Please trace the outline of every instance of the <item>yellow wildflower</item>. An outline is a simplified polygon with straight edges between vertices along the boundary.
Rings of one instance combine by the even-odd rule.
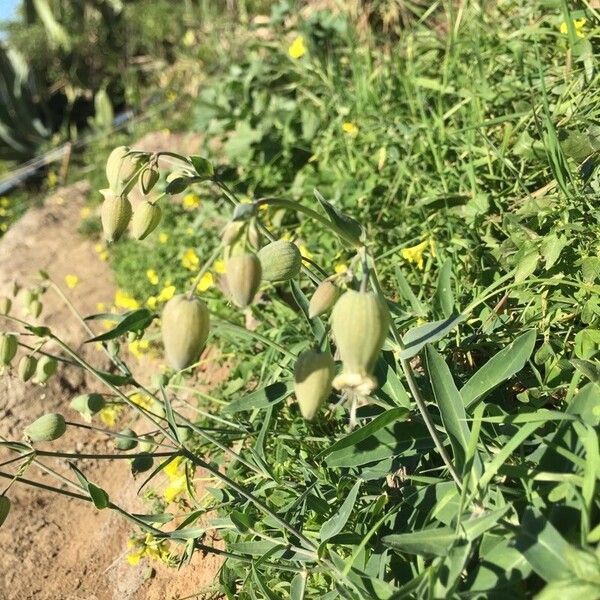
[[[203,292],[212,287],[214,283],[214,279],[212,273],[206,272],[201,278],[196,288],[198,292]]]
[[[420,271],[424,266],[424,262],[423,255],[425,250],[430,246],[430,241],[426,240],[414,246],[407,248],[403,248],[401,251],[401,256],[410,263],[414,263]]]
[[[137,392],[135,392],[129,395],[130,401],[139,406],[149,411],[154,405],[154,400],[150,396]]]
[[[225,264],[223,260],[216,260],[214,264],[214,271],[221,274],[225,273]]]
[[[580,38],[585,38],[584,28],[587,21],[585,17],[580,19],[575,19],[572,21],[575,29],[576,36]],[[563,21],[560,25],[560,30],[561,34],[566,35],[568,34],[568,30],[569,28],[567,22]]]
[[[342,130],[347,134],[352,137],[356,137],[357,136],[359,132],[359,128],[355,123],[351,122],[344,122],[342,125]]]
[[[182,39],[183,43],[184,46],[189,47],[193,46],[195,43],[195,35],[193,30],[192,29],[188,29],[185,33]]]
[[[194,209],[200,206],[200,198],[197,194],[193,193],[189,193],[184,196],[182,200],[182,204],[185,209],[190,210]]]
[[[181,457],[177,457],[162,469],[169,480],[169,483],[163,492],[163,496],[168,503],[173,502],[177,496],[184,492],[187,488],[186,476],[185,472],[186,466],[186,461]]]
[[[99,414],[100,418],[105,425],[111,427],[115,425],[124,407],[120,405],[109,404],[102,408]]]
[[[164,244],[166,244],[169,239],[169,235],[166,233],[162,232],[160,233],[159,234],[158,239],[159,243]]]
[[[174,460],[170,462],[163,468],[163,472],[166,474],[169,479],[173,479],[179,477],[181,473],[179,468],[183,466],[182,464],[185,459],[181,456],[177,456]]]
[[[133,310],[138,309],[140,306],[139,302],[134,298],[122,290],[121,289],[117,289],[114,302],[116,307],[123,308]]]
[[[151,534],[146,534],[144,538],[140,538],[129,540],[127,545],[132,551],[127,554],[127,562],[132,566],[139,564],[140,560],[145,557],[156,560],[159,560],[165,563],[169,563],[170,557],[169,542],[163,539],[159,540]]]
[[[147,269],[146,274],[147,278],[152,285],[157,285],[159,281],[159,278],[157,272],[153,269]]]
[[[344,263],[337,263],[334,267],[335,273],[340,274],[342,274],[348,271],[348,266]]]
[[[149,341],[143,339],[141,340],[135,340],[129,343],[128,346],[129,351],[139,360],[143,355],[147,353],[149,349]]]
[[[77,275],[71,274],[69,274],[65,276],[65,281],[68,287],[71,289],[75,288],[79,281],[79,279]]]
[[[147,299],[146,304],[151,310],[155,310],[157,306],[158,298],[155,296],[151,296]]]
[[[298,246],[300,253],[304,260],[305,259],[312,259],[313,255],[304,244],[299,244]]]
[[[96,305],[96,309],[100,312],[104,312],[106,311],[106,307],[105,303],[101,302],[98,302]]]
[[[158,301],[161,302],[165,302],[171,299],[174,295],[176,290],[175,286],[171,285],[166,285],[161,291],[158,296]]]
[[[82,207],[80,211],[80,215],[82,219],[88,218],[91,214],[91,210],[90,207]]]
[[[8,207],[10,204],[10,199],[6,197],[2,197],[1,199],[0,197],[0,206],[4,207]]]
[[[289,56],[293,59],[298,59],[306,54],[306,48],[305,44],[304,37],[300,35],[295,38],[290,46],[289,45],[288,52]]]
[[[173,91],[169,91],[168,93],[167,91],[166,97],[167,101],[172,103],[173,102],[177,99],[177,94]]]
[[[47,176],[47,180],[49,187],[53,187],[57,184],[58,180],[58,176],[57,175],[54,171],[50,171]]]
[[[187,248],[181,260],[182,265],[187,269],[194,271],[198,269],[200,260],[194,249],[190,248]]]

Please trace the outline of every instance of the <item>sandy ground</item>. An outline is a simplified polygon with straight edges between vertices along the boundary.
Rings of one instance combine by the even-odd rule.
[[[0,600],[166,600],[178,598],[208,598],[210,587],[217,577],[220,561],[212,555],[204,557],[197,554],[192,562],[179,571],[167,568],[155,561],[143,561],[134,568],[125,561],[126,544],[133,530],[131,525],[112,511],[97,511],[88,503],[23,485],[13,485],[9,492],[12,510],[0,533]],[[86,183],[81,183],[57,191],[42,207],[30,210],[0,241],[0,295],[6,294],[16,278],[23,287],[36,284],[36,272],[43,268],[66,292],[81,314],[95,313],[97,303],[111,301],[116,291],[109,266],[100,260],[92,242],[78,235],[77,228],[86,195],[91,193]],[[99,391],[98,384],[73,368],[61,368],[45,387],[22,382],[12,373],[0,378],[0,436],[20,440],[23,427],[42,414],[51,411],[61,412],[68,418],[73,418],[67,404],[73,396],[84,391]],[[128,461],[92,461],[78,462],[89,479],[103,485],[114,502],[132,511],[145,512],[145,503],[136,496]],[[97,366],[106,368],[105,358],[91,345],[83,346],[86,333],[57,294],[49,290],[43,297],[44,309],[40,320]],[[84,429],[73,429],[60,441],[61,450],[91,453],[110,452],[109,442]],[[149,149],[182,147],[189,150],[191,144],[164,134],[142,140],[137,146]],[[53,485],[55,480],[31,467],[26,476]],[[81,280],[73,290],[66,290],[65,275],[78,274]],[[18,296],[12,314],[22,317]],[[150,372],[157,366],[147,361],[143,368]],[[58,469],[65,469],[65,461],[54,461]],[[5,480],[0,480],[0,491],[4,489]],[[0,452],[0,460],[8,454]]]

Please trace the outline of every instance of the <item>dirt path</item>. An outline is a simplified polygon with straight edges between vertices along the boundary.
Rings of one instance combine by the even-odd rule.
[[[220,563],[215,557],[198,557],[178,572],[155,561],[131,567],[124,558],[132,526],[111,511],[97,511],[87,503],[22,485],[14,485],[9,492],[12,510],[0,533],[0,600],[165,600],[182,597],[205,597],[194,593],[208,588],[215,579]],[[77,228],[86,195],[90,192],[86,184],[77,184],[50,196],[42,207],[30,210],[0,241],[0,295],[6,294],[15,279],[25,286],[34,284],[37,272],[43,268],[65,291],[82,314],[96,313],[98,302],[111,302],[115,289],[109,265],[99,259],[92,242],[79,236]],[[72,368],[62,368],[46,387],[21,383],[14,374],[0,378],[0,435],[19,440],[24,426],[45,412],[58,411],[69,417],[68,401],[79,392],[98,390],[97,384]],[[90,479],[105,486],[112,500],[129,510],[145,512],[144,503],[136,497],[128,460],[111,462],[89,461],[80,464]],[[51,290],[43,296],[44,310],[40,320],[64,340],[78,348],[97,366],[102,366],[103,357],[93,346],[83,346],[85,333],[62,300]],[[60,448],[89,453],[111,452],[107,441],[80,429],[68,431]],[[175,142],[161,134],[154,139],[144,139],[139,144],[147,149],[174,147]],[[33,468],[26,475],[53,485],[54,480]],[[73,290],[67,290],[64,277],[69,274],[77,275],[80,281]],[[20,301],[17,297],[12,313],[20,317]]]

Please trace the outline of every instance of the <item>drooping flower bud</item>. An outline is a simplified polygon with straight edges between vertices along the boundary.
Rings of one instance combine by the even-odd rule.
[[[261,262],[255,254],[251,253],[232,255],[227,261],[226,266],[226,277],[230,296],[235,305],[241,308],[245,308],[251,304],[260,285],[262,274]]]
[[[10,334],[0,334],[0,365],[4,366],[8,366],[12,361],[16,354],[18,345],[17,339],[14,335]]]
[[[70,403],[70,407],[81,414],[84,419],[89,422],[94,415],[104,408],[106,404],[104,397],[100,394],[96,393],[85,394],[79,395],[72,399]]]
[[[127,451],[133,449],[137,446],[138,442],[135,438],[137,437],[135,432],[130,428],[126,428],[119,432],[119,436],[124,436],[122,437],[115,437],[114,442],[115,449]]]
[[[23,382],[27,382],[33,376],[36,371],[37,361],[33,356],[25,355],[27,356],[23,356],[19,362],[18,369],[18,376]]]
[[[161,208],[157,204],[147,201],[143,201],[135,207],[131,221],[131,234],[134,239],[141,240],[145,238],[157,227],[160,222],[162,214]]]
[[[42,416],[25,428],[24,433],[27,439],[31,442],[44,442],[53,441],[61,437],[66,432],[66,423],[64,418],[61,414],[55,413],[50,413]]]
[[[377,382],[371,374],[388,332],[390,323],[389,309],[376,294],[368,292],[349,290],[340,297],[333,309],[331,319],[332,332],[343,364],[343,372],[334,379],[333,384],[337,389],[350,387],[365,395],[371,393],[377,386]]]
[[[107,160],[106,167],[106,175],[110,188],[115,195],[120,195],[123,191],[124,187],[135,173],[138,167],[137,162],[133,157],[126,155],[130,152],[130,148],[126,146],[118,146],[110,154]]]
[[[105,238],[107,242],[114,242],[118,240],[126,229],[131,218],[132,212],[131,202],[125,196],[118,196],[110,194],[106,194],[101,209],[101,217],[103,228]]]
[[[154,187],[158,181],[160,176],[158,170],[153,166],[147,166],[141,173],[139,179],[139,186],[140,190],[143,195],[147,195]]]
[[[36,367],[36,375],[35,379],[37,383],[41,384],[45,384],[56,372],[58,364],[55,358],[43,355],[39,360]]]
[[[12,301],[10,298],[3,296],[4,297],[0,297],[0,314],[6,315],[10,312],[12,305]]]
[[[316,415],[321,404],[328,397],[331,392],[334,373],[334,362],[330,353],[316,350],[309,350],[302,353],[298,358],[294,370],[294,385],[296,396],[301,413],[305,419],[312,420]]]
[[[208,337],[210,321],[209,311],[205,303],[196,297],[190,299],[187,295],[181,294],[175,296],[166,303],[162,315],[162,336],[166,357],[170,365],[177,370],[185,369],[197,361]]]
[[[258,254],[262,267],[264,280],[273,282],[284,281],[294,278],[299,273],[302,262],[302,258],[298,247],[294,244],[284,240],[280,240],[271,243],[261,249]]]
[[[36,299],[31,302],[28,307],[28,311],[30,315],[34,318],[38,318],[40,315],[43,309],[43,305],[40,301]]]
[[[323,281],[316,289],[309,303],[309,318],[314,318],[323,314],[330,310],[337,300],[339,293],[339,288],[329,281]]]

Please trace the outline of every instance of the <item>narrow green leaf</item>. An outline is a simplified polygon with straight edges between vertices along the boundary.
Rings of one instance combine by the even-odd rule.
[[[353,240],[355,246],[360,245],[364,231],[359,222],[345,214],[339,210],[322,196],[319,191],[315,189],[314,194],[316,198],[333,224],[343,231],[347,236]]]
[[[153,312],[146,308],[142,308],[126,313],[123,317],[113,329],[87,340],[86,343],[111,340],[116,338],[130,331],[137,332],[145,330],[152,322],[156,316]]]
[[[445,318],[449,318],[452,314],[454,309],[454,295],[453,295],[451,279],[452,275],[452,264],[451,259],[447,259],[444,263],[440,271],[438,278],[436,290],[433,299],[434,304],[438,310]]]
[[[320,538],[322,542],[326,541],[341,532],[346,524],[352,512],[362,481],[358,479],[351,490],[337,513],[322,524],[320,531]]]
[[[476,402],[482,399],[499,384],[511,377],[522,369],[533,352],[536,338],[536,330],[530,330],[519,336],[510,344],[499,352],[487,362],[475,373],[470,378],[460,391],[465,407],[470,408]]]
[[[411,309],[415,316],[424,317],[427,313],[427,308],[421,303],[413,292],[410,286],[399,267],[396,267],[395,272],[398,292],[410,305]]]
[[[515,538],[515,548],[522,554],[538,575],[548,582],[556,581],[567,578],[572,574],[565,556],[570,546],[549,521],[537,509],[526,508]]]
[[[276,405],[284,400],[293,393],[294,385],[292,380],[284,382],[277,382],[256,390],[245,396],[231,402],[222,409],[225,413],[231,413],[268,407]]]
[[[304,600],[305,591],[306,587],[306,583],[307,573],[303,572],[295,575],[291,582],[290,589],[290,600]]]
[[[445,429],[453,449],[455,465],[458,471],[462,473],[465,464],[470,434],[465,409],[461,396],[456,387],[448,366],[442,357],[432,346],[427,345],[427,366],[432,387]]]
[[[458,314],[443,320],[427,323],[410,329],[403,337],[404,348],[399,355],[400,359],[407,359],[411,358],[420,352],[420,351],[426,344],[436,342],[444,337],[455,327],[466,318],[463,314]]]
[[[440,527],[442,528],[426,529],[409,533],[398,534],[394,534],[386,536],[381,540],[383,544],[401,552],[429,556],[446,556],[448,550],[457,538],[455,530],[449,527]]]

